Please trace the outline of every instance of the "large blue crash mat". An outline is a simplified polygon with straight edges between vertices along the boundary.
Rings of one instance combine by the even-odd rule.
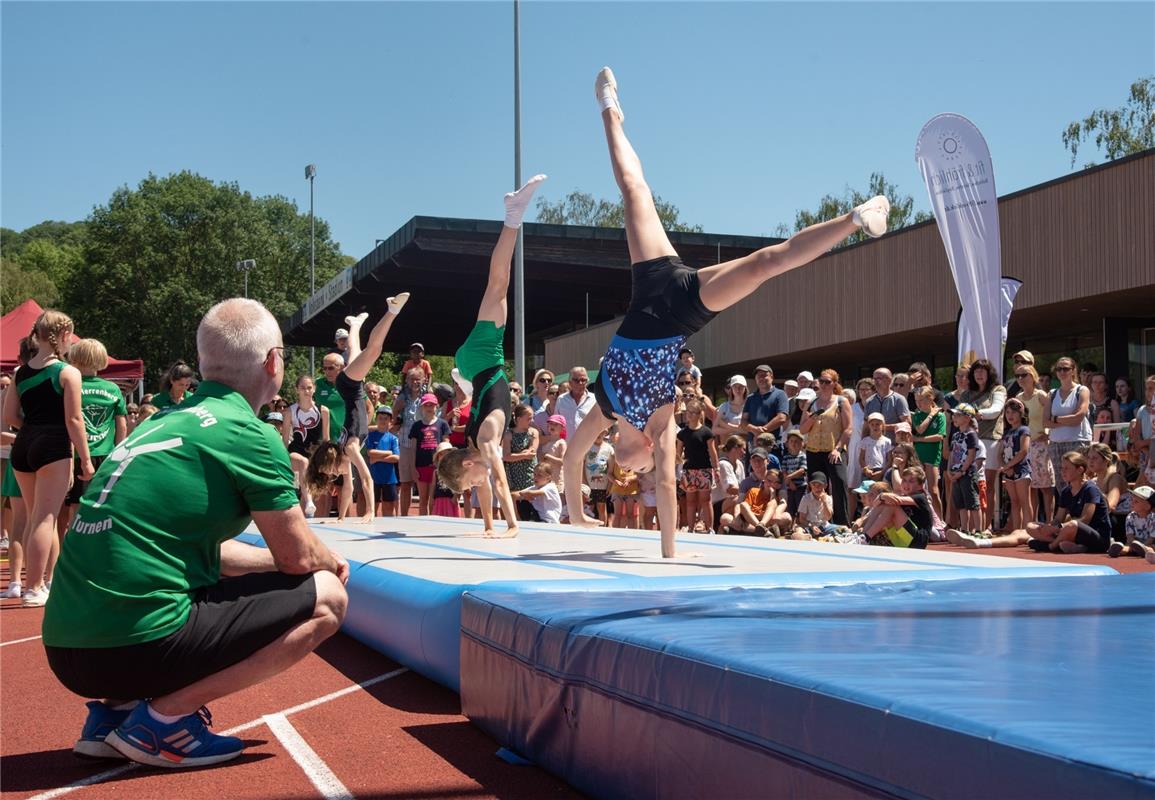
[[[1019,578],[860,585],[814,589],[515,594],[476,591],[466,594],[462,607],[461,690],[463,712],[504,745],[598,798],[828,798],[832,797],[1118,799],[1155,798],[1155,573],[1107,577]]]

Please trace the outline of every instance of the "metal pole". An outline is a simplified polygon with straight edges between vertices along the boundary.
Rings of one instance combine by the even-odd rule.
[[[524,228],[520,227],[517,233],[514,257],[514,378],[524,387],[526,348],[525,335],[524,248]],[[521,160],[520,78],[520,25],[519,0],[514,0],[514,149],[515,171],[514,190],[522,185]]]
[[[311,165],[307,169],[310,187],[310,301],[315,293],[315,228],[314,205],[314,188],[315,166]],[[310,374],[316,374],[315,359],[315,347],[310,346]]]
[[[247,267],[244,271],[244,296],[247,300],[248,296],[248,271]]]

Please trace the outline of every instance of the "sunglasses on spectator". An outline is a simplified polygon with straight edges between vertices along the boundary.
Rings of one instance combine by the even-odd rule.
[[[1069,372],[1073,370],[1073,367],[1062,366],[1060,367],[1056,367],[1055,370],[1057,372]]]
[[[537,383],[543,383],[548,384],[552,382],[551,378],[543,376],[537,379]]]
[[[1015,373],[1015,377],[1018,378],[1029,377],[1030,373],[1022,372],[1024,373]]]
[[[832,384],[833,380],[827,377],[820,377],[817,381],[821,384]]]
[[[570,378],[570,383],[581,383],[583,384],[588,382],[588,378]]]
[[[691,386],[693,385],[693,381],[678,381],[677,384],[679,386]]]

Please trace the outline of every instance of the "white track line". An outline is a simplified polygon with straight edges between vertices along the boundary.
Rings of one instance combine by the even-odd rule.
[[[274,714],[264,716],[264,721],[285,749],[321,794],[325,800],[355,800],[354,797],[318,754],[310,746],[283,714]]]
[[[408,672],[408,668],[399,668],[336,691],[329,694],[286,709],[278,713],[283,716],[299,712],[322,704],[354,692],[359,691]],[[137,768],[138,764],[130,763],[81,779],[65,786],[56,788],[33,796],[28,800],[49,800],[72,792],[78,789],[118,777]],[[266,723],[266,718],[262,717],[224,731],[220,735],[232,735]]]
[[[38,636],[29,637],[0,643],[0,647],[17,644],[24,643],[32,641],[40,640],[43,636],[37,635]]]

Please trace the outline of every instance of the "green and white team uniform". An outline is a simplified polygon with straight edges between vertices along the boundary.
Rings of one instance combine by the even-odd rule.
[[[43,641],[47,646],[71,648],[111,648],[154,641],[178,631],[188,619],[192,600],[199,590],[220,582],[220,544],[242,532],[251,521],[250,512],[290,509],[297,503],[289,457],[278,432],[258,419],[242,395],[221,384],[205,380],[189,401],[154,414],[110,452],[85,492],[63,546],[43,624]]]
[[[115,417],[127,415],[126,404],[118,386],[111,382],[96,376],[84,376],[82,380],[81,397],[82,412],[84,417],[90,454],[93,458],[106,456],[113,450],[115,434]]]
[[[180,402],[174,402],[169,392],[165,391],[154,395],[150,403],[159,410],[165,408],[177,406],[182,406],[190,400],[194,396],[192,392],[186,391]]]
[[[337,443],[340,439],[341,433],[345,423],[346,409],[345,402],[335,384],[329,382],[324,378],[318,378],[315,383],[315,402],[326,407],[330,410],[330,440]]]

